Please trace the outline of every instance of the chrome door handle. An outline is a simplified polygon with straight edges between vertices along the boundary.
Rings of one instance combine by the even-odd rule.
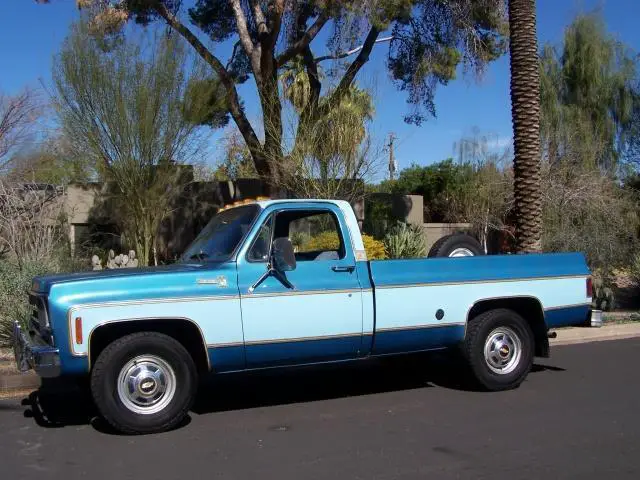
[[[352,272],[355,270],[355,266],[343,266],[335,265],[337,266],[333,266],[332,269],[335,272]]]

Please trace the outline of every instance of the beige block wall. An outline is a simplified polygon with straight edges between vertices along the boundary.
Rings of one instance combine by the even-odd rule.
[[[447,235],[460,232],[467,232],[472,228],[472,224],[462,223],[426,223],[422,225],[427,242],[427,248],[430,249],[437,240]]]
[[[65,201],[65,211],[71,224],[85,224],[89,223],[89,216],[100,188],[99,184],[72,184],[67,187]]]

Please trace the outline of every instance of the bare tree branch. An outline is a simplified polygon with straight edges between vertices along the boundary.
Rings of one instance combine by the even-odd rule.
[[[353,49],[335,54],[318,57],[313,60],[317,63],[328,60],[336,60],[345,58],[355,54],[361,51],[364,47],[364,44]],[[376,44],[380,43],[389,42],[395,38],[393,36],[389,36],[378,39],[374,42]]]
[[[196,51],[214,70],[221,80],[228,94],[229,110],[240,131],[252,152],[259,152],[262,148],[261,144],[240,103],[235,85],[233,79],[218,58],[213,55],[197,37],[166,8],[162,2],[159,1],[154,4],[154,8],[159,15],[193,47]]]
[[[277,66],[280,67],[284,65],[303,51],[314,39],[327,22],[329,18],[327,14],[323,12],[318,17],[314,23],[299,39],[277,58]]]
[[[277,0],[269,7],[269,24],[266,30],[268,33],[264,41],[265,48],[270,52],[269,55],[273,56],[273,51],[280,33],[285,5],[284,6],[285,0]],[[276,69],[277,67],[277,61],[276,63]]]
[[[339,101],[348,91],[361,68],[368,62],[370,54],[381,31],[377,27],[372,26],[358,55],[348,68],[341,80],[338,86],[331,96],[331,101],[328,103],[331,104],[335,101]]]
[[[64,206],[62,189],[47,185],[25,184],[14,184],[4,181],[0,181],[0,253],[10,256],[10,260],[14,262],[20,267],[27,261],[42,262],[50,259],[54,249],[60,242],[64,234],[60,226],[59,219]]]
[[[12,97],[0,94],[0,173],[8,167],[11,160],[8,155],[25,143],[33,132],[33,128],[37,120],[41,113],[41,106],[34,91],[27,89],[17,95]]]
[[[259,0],[251,0],[251,4],[256,25],[257,29],[259,35],[264,35],[268,29],[265,16],[261,6]]]
[[[237,28],[240,41],[247,55],[251,60],[254,73],[258,79],[260,72],[259,63],[256,61],[260,54],[254,55],[258,48],[253,42],[249,30],[246,17],[239,0],[228,0],[234,13]]]
[[[241,47],[241,43],[242,42],[238,41],[234,44],[233,48],[232,53],[227,62],[225,68],[228,72],[228,70],[233,62],[237,54],[238,48]]]

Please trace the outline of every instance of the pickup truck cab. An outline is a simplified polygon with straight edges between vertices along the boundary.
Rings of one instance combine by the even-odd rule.
[[[358,361],[375,357],[458,347],[479,386],[493,391],[516,388],[529,373],[534,356],[549,356],[548,331],[552,328],[586,323],[591,313],[591,278],[583,254],[541,254],[368,261],[355,214],[347,202],[322,200],[260,200],[226,208],[217,213],[175,264],[156,268],[124,269],[36,277],[29,298],[35,312],[28,326],[15,325],[15,359],[22,370],[34,368],[41,377],[78,376],[89,378],[92,395],[101,414],[119,431],[133,433],[157,432],[175,427],[187,413],[196,395],[198,375],[341,361]]]

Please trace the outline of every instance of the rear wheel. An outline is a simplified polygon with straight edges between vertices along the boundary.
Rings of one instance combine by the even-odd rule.
[[[97,360],[91,374],[91,389],[94,400],[101,414],[114,428],[124,433],[151,433],[169,430],[179,424],[185,417],[194,400],[197,386],[197,377],[196,368],[192,358],[181,344],[169,336],[153,332],[142,332],[125,336],[113,342],[102,351]]]
[[[534,352],[534,339],[532,331],[528,323],[519,315],[511,310],[503,309],[496,309],[484,313],[476,317],[469,322],[463,348],[464,355],[475,380],[484,388],[493,391],[514,389],[522,383],[530,371],[533,364]]]

